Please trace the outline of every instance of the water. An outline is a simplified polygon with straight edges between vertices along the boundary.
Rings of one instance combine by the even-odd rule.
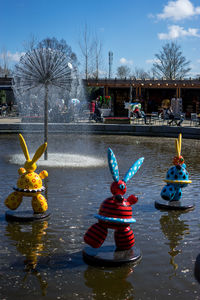
[[[39,165],[42,167],[69,167],[86,168],[96,166],[101,166],[105,165],[105,161],[102,159],[86,155],[78,154],[68,154],[64,153],[60,154],[56,153],[50,153],[48,157],[48,161],[43,159],[40,160]],[[15,154],[17,155],[12,155],[9,160],[9,163],[20,164],[24,164],[24,158],[23,154]],[[30,156],[33,157],[34,153]]]
[[[52,215],[49,220],[30,224],[8,223],[4,219],[6,208],[3,203],[8,194],[12,192],[12,186],[16,184],[18,166],[10,162],[17,155],[22,155],[17,136],[11,135],[0,135],[0,177],[1,181],[0,190],[0,220],[1,224],[0,239],[0,299],[30,300],[35,299],[118,299],[200,299],[200,289],[199,284],[194,275],[194,269],[196,258],[200,252],[199,242],[200,232],[199,210],[200,212],[199,197],[200,162],[199,152],[200,146],[200,141],[183,139],[182,152],[185,159],[192,183],[183,189],[183,202],[195,204],[195,210],[187,213],[162,212],[154,208],[154,201],[160,199],[160,192],[164,184],[162,180],[171,164],[172,159],[175,154],[174,139],[118,136],[95,136],[49,135],[49,153],[58,153],[58,160],[62,160],[63,153],[86,156],[88,160],[93,159],[93,164],[81,168],[62,164],[58,168],[52,164],[44,167],[49,172],[49,176],[45,183],[47,190],[46,194]],[[109,188],[112,181],[111,175],[107,166],[107,147],[112,147],[118,161],[121,179],[132,163],[144,155],[145,160],[140,170],[127,184],[127,198],[132,192],[139,197],[139,201],[133,208],[135,217],[137,221],[132,227],[136,238],[136,247],[140,248],[143,257],[140,263],[134,268],[127,266],[116,268],[97,268],[86,265],[83,261],[81,252],[84,246],[83,236],[88,227],[95,222],[94,215],[105,198],[110,195]],[[25,139],[32,154],[43,140],[32,135]],[[30,208],[30,198],[24,198],[21,209]],[[107,241],[113,243],[113,231],[111,229]],[[44,169],[39,160],[37,172]]]

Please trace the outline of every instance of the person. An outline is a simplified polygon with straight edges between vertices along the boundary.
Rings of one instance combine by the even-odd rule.
[[[94,115],[94,120],[97,122],[103,122],[103,119],[101,110],[99,106],[98,101],[96,101]]]
[[[138,106],[136,106],[133,112],[133,113],[136,117],[137,118],[144,118],[145,123],[146,125],[146,116],[144,112],[145,111],[141,111]]]
[[[165,114],[165,118],[166,116],[169,120],[168,125],[171,125],[173,123],[174,119],[174,115],[173,111],[171,107],[170,107],[166,109]]]
[[[133,112],[134,115],[135,113],[136,118],[141,118],[141,114],[140,110],[138,106],[136,106]]]
[[[184,120],[184,116],[182,115],[180,115],[180,118],[178,124],[177,122],[177,126],[181,126],[181,125]]]
[[[67,118],[67,122],[73,122],[75,118],[75,107],[73,102],[72,102],[69,104]]]
[[[90,115],[89,120],[93,120],[94,118],[95,108],[96,104],[94,100],[93,99],[89,105]]]
[[[184,118],[183,114],[179,113],[181,114],[177,114],[175,115],[171,107],[167,109],[165,113],[165,118],[168,117],[166,118],[170,121],[168,121],[168,125],[174,124],[172,123],[174,122],[177,126],[181,126],[181,125],[184,120]]]

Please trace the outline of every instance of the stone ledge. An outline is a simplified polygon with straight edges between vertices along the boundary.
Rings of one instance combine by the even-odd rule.
[[[54,123],[56,124],[49,123],[48,130],[49,134],[57,134],[61,133],[68,134],[91,134],[114,135],[121,135],[121,134],[137,136],[144,136],[173,137],[177,137],[178,133],[182,133],[184,138],[200,139],[200,128],[188,127],[176,127],[161,125],[163,126],[141,125],[117,124],[110,124],[88,123]],[[43,133],[44,127],[42,123],[20,123],[14,124],[0,124],[0,134],[16,134],[21,132],[28,133]]]

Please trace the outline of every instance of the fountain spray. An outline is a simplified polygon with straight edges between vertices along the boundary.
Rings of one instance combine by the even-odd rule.
[[[73,79],[73,67],[71,63],[69,58],[62,52],[57,50],[53,50],[49,48],[38,48],[28,52],[23,56],[22,56],[19,63],[15,67],[13,79],[13,88],[14,92],[17,97],[21,97],[25,95],[29,90],[44,89],[44,143],[48,142],[48,99],[51,88],[54,87],[61,89],[70,91]],[[44,159],[47,160],[48,158],[47,148],[44,154]]]

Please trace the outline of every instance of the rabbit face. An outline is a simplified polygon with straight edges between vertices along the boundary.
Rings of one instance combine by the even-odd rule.
[[[36,163],[32,163],[32,161],[26,161],[24,165],[24,169],[25,168],[27,172],[34,172],[37,168],[37,167]]]
[[[173,164],[176,165],[180,165],[184,164],[184,159],[180,154],[179,156],[175,156],[173,160]]]
[[[111,185],[111,193],[114,195],[124,195],[126,192],[126,183],[122,180],[117,181],[119,182],[113,182]]]

